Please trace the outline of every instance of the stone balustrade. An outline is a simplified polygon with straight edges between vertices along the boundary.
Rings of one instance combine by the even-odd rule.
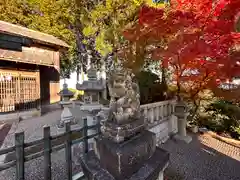
[[[174,109],[176,102],[177,101],[171,100],[167,100],[169,101],[164,101],[153,103],[141,105],[141,110],[145,119],[147,126],[148,129],[156,134],[158,144],[159,143],[164,143],[169,137],[170,136],[177,133],[178,129],[178,125],[177,123],[178,119],[174,114]],[[76,105],[81,105],[77,103],[76,103]]]
[[[176,102],[173,100],[169,100],[167,101],[163,101],[149,104],[141,105],[141,110],[145,118],[145,120],[149,130],[155,133],[157,138],[157,143],[163,143],[168,139],[170,135],[177,133],[177,117],[173,114],[174,112],[174,107]]]

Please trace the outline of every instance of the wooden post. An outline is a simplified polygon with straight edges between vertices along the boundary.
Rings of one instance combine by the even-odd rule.
[[[16,180],[24,180],[24,132],[19,132],[21,133],[16,133],[15,135],[15,139],[16,155]]]
[[[51,148],[50,131],[50,127],[44,127],[44,179],[47,180],[51,180]]]
[[[87,153],[88,151],[88,129],[87,118],[86,117],[83,119],[84,123],[84,133],[83,131],[84,139],[84,152]]]
[[[72,162],[71,147],[71,135],[70,122],[67,122],[65,125],[66,140],[65,155],[67,167],[67,174],[68,180],[72,180]]]

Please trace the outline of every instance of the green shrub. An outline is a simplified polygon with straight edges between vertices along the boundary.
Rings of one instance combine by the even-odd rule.
[[[68,88],[68,90],[74,93],[73,97],[78,100],[82,100],[82,97],[84,93],[84,91],[79,90],[72,88]]]
[[[233,131],[239,134],[240,136],[240,126],[236,127],[233,127]]]
[[[69,88],[67,89],[75,94],[77,91],[78,90],[71,88]]]
[[[232,127],[232,129],[231,136],[236,139],[240,139],[240,126],[236,126],[238,127]]]
[[[212,116],[219,121],[221,121],[222,126],[223,126],[226,131],[230,131],[232,126],[235,127],[238,125],[239,121],[238,119],[240,115],[240,108],[237,106],[231,103],[226,101],[221,100],[213,103],[206,109],[206,111],[211,112]]]
[[[219,118],[214,117],[210,115],[206,116],[199,116],[197,121],[199,126],[205,127],[210,130],[217,132],[221,132],[225,130],[224,129],[221,123],[221,121],[219,121]]]
[[[83,101],[83,95],[79,93],[78,95],[77,93],[76,99],[82,101]]]
[[[140,93],[140,103],[142,104],[146,104],[161,101],[165,100],[164,93],[165,89],[167,89],[165,84],[160,82],[159,76],[149,71],[142,71],[135,76],[135,77],[139,85]]]
[[[225,132],[230,133],[232,137],[236,138],[236,134],[240,133],[240,120],[239,122],[240,116],[240,108],[236,105],[226,101],[220,100],[219,100],[215,102],[211,104],[210,104],[208,108],[206,108],[206,112],[209,114],[205,117],[200,117],[198,121],[201,126],[204,126],[211,130],[215,131],[216,132]]]

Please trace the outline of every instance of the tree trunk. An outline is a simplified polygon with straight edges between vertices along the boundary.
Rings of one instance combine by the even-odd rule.
[[[181,100],[180,95],[180,88],[181,88],[179,80],[177,80],[177,100],[180,101]]]
[[[80,68],[78,63],[76,71],[76,74],[77,78],[76,76],[77,82],[78,84],[80,79],[79,77],[80,69]]]
[[[193,110],[192,114],[191,118],[192,116],[191,120],[194,121],[197,114],[198,109],[199,109],[200,103],[200,101],[198,105],[195,99],[194,102],[193,102],[195,107],[194,108],[194,112]]]

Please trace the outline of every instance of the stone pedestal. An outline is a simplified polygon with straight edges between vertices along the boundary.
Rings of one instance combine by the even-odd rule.
[[[64,122],[70,121],[74,118],[69,108],[68,107],[64,107],[64,108],[61,114],[61,121],[66,121]]]
[[[63,110],[61,114],[61,118],[59,123],[58,126],[59,128],[63,128],[65,123],[70,122],[71,124],[75,124],[75,118],[72,114],[68,106],[66,106],[72,103],[70,102],[62,102],[59,104],[63,105]]]
[[[177,133],[178,131],[178,119],[173,113],[170,117],[169,122],[169,131],[170,135],[173,135]]]
[[[97,117],[98,112],[102,110],[101,109],[104,107],[100,104],[84,104],[80,107],[80,111],[83,112],[85,113],[83,114],[87,114],[86,115],[88,126],[96,125],[100,122],[99,121]],[[97,133],[98,129],[94,128],[88,130],[88,136],[90,136]],[[92,138],[88,140],[89,144],[89,149],[93,149],[94,139]]]
[[[156,138],[154,133],[147,131],[143,131],[143,132],[135,136],[128,140],[121,143],[116,143],[106,138],[101,136],[96,139],[96,146],[95,151],[93,150],[90,151],[85,155],[81,157],[81,162],[84,173],[88,180],[163,180],[163,170],[167,167],[169,160],[169,153],[157,147],[156,146]]]
[[[188,110],[187,105],[182,99],[180,96],[179,99],[177,103],[176,102],[174,110],[174,114],[178,119],[178,133],[173,137],[177,140],[183,141],[187,143],[189,143],[193,140],[192,139],[191,137],[187,135],[186,128],[187,122],[187,118],[189,114]]]
[[[141,118],[134,121],[130,122],[127,124],[120,125],[110,122],[105,122],[103,126],[101,127],[102,133],[104,136],[113,141],[118,143],[121,142],[122,142],[128,138],[129,138],[132,136],[133,136],[139,132],[145,129],[144,118]]]
[[[95,116],[93,116],[87,115],[87,119],[88,125],[89,126],[97,125],[98,122]],[[94,139],[92,138],[88,140],[88,147],[90,150],[93,149]],[[90,136],[97,133],[97,129],[89,129],[88,132],[88,136]]]
[[[187,123],[187,119],[188,113],[184,113],[184,116],[178,116],[178,133],[173,137],[177,140],[183,141],[187,143],[190,143],[192,141],[192,137],[187,135],[186,128]]]

